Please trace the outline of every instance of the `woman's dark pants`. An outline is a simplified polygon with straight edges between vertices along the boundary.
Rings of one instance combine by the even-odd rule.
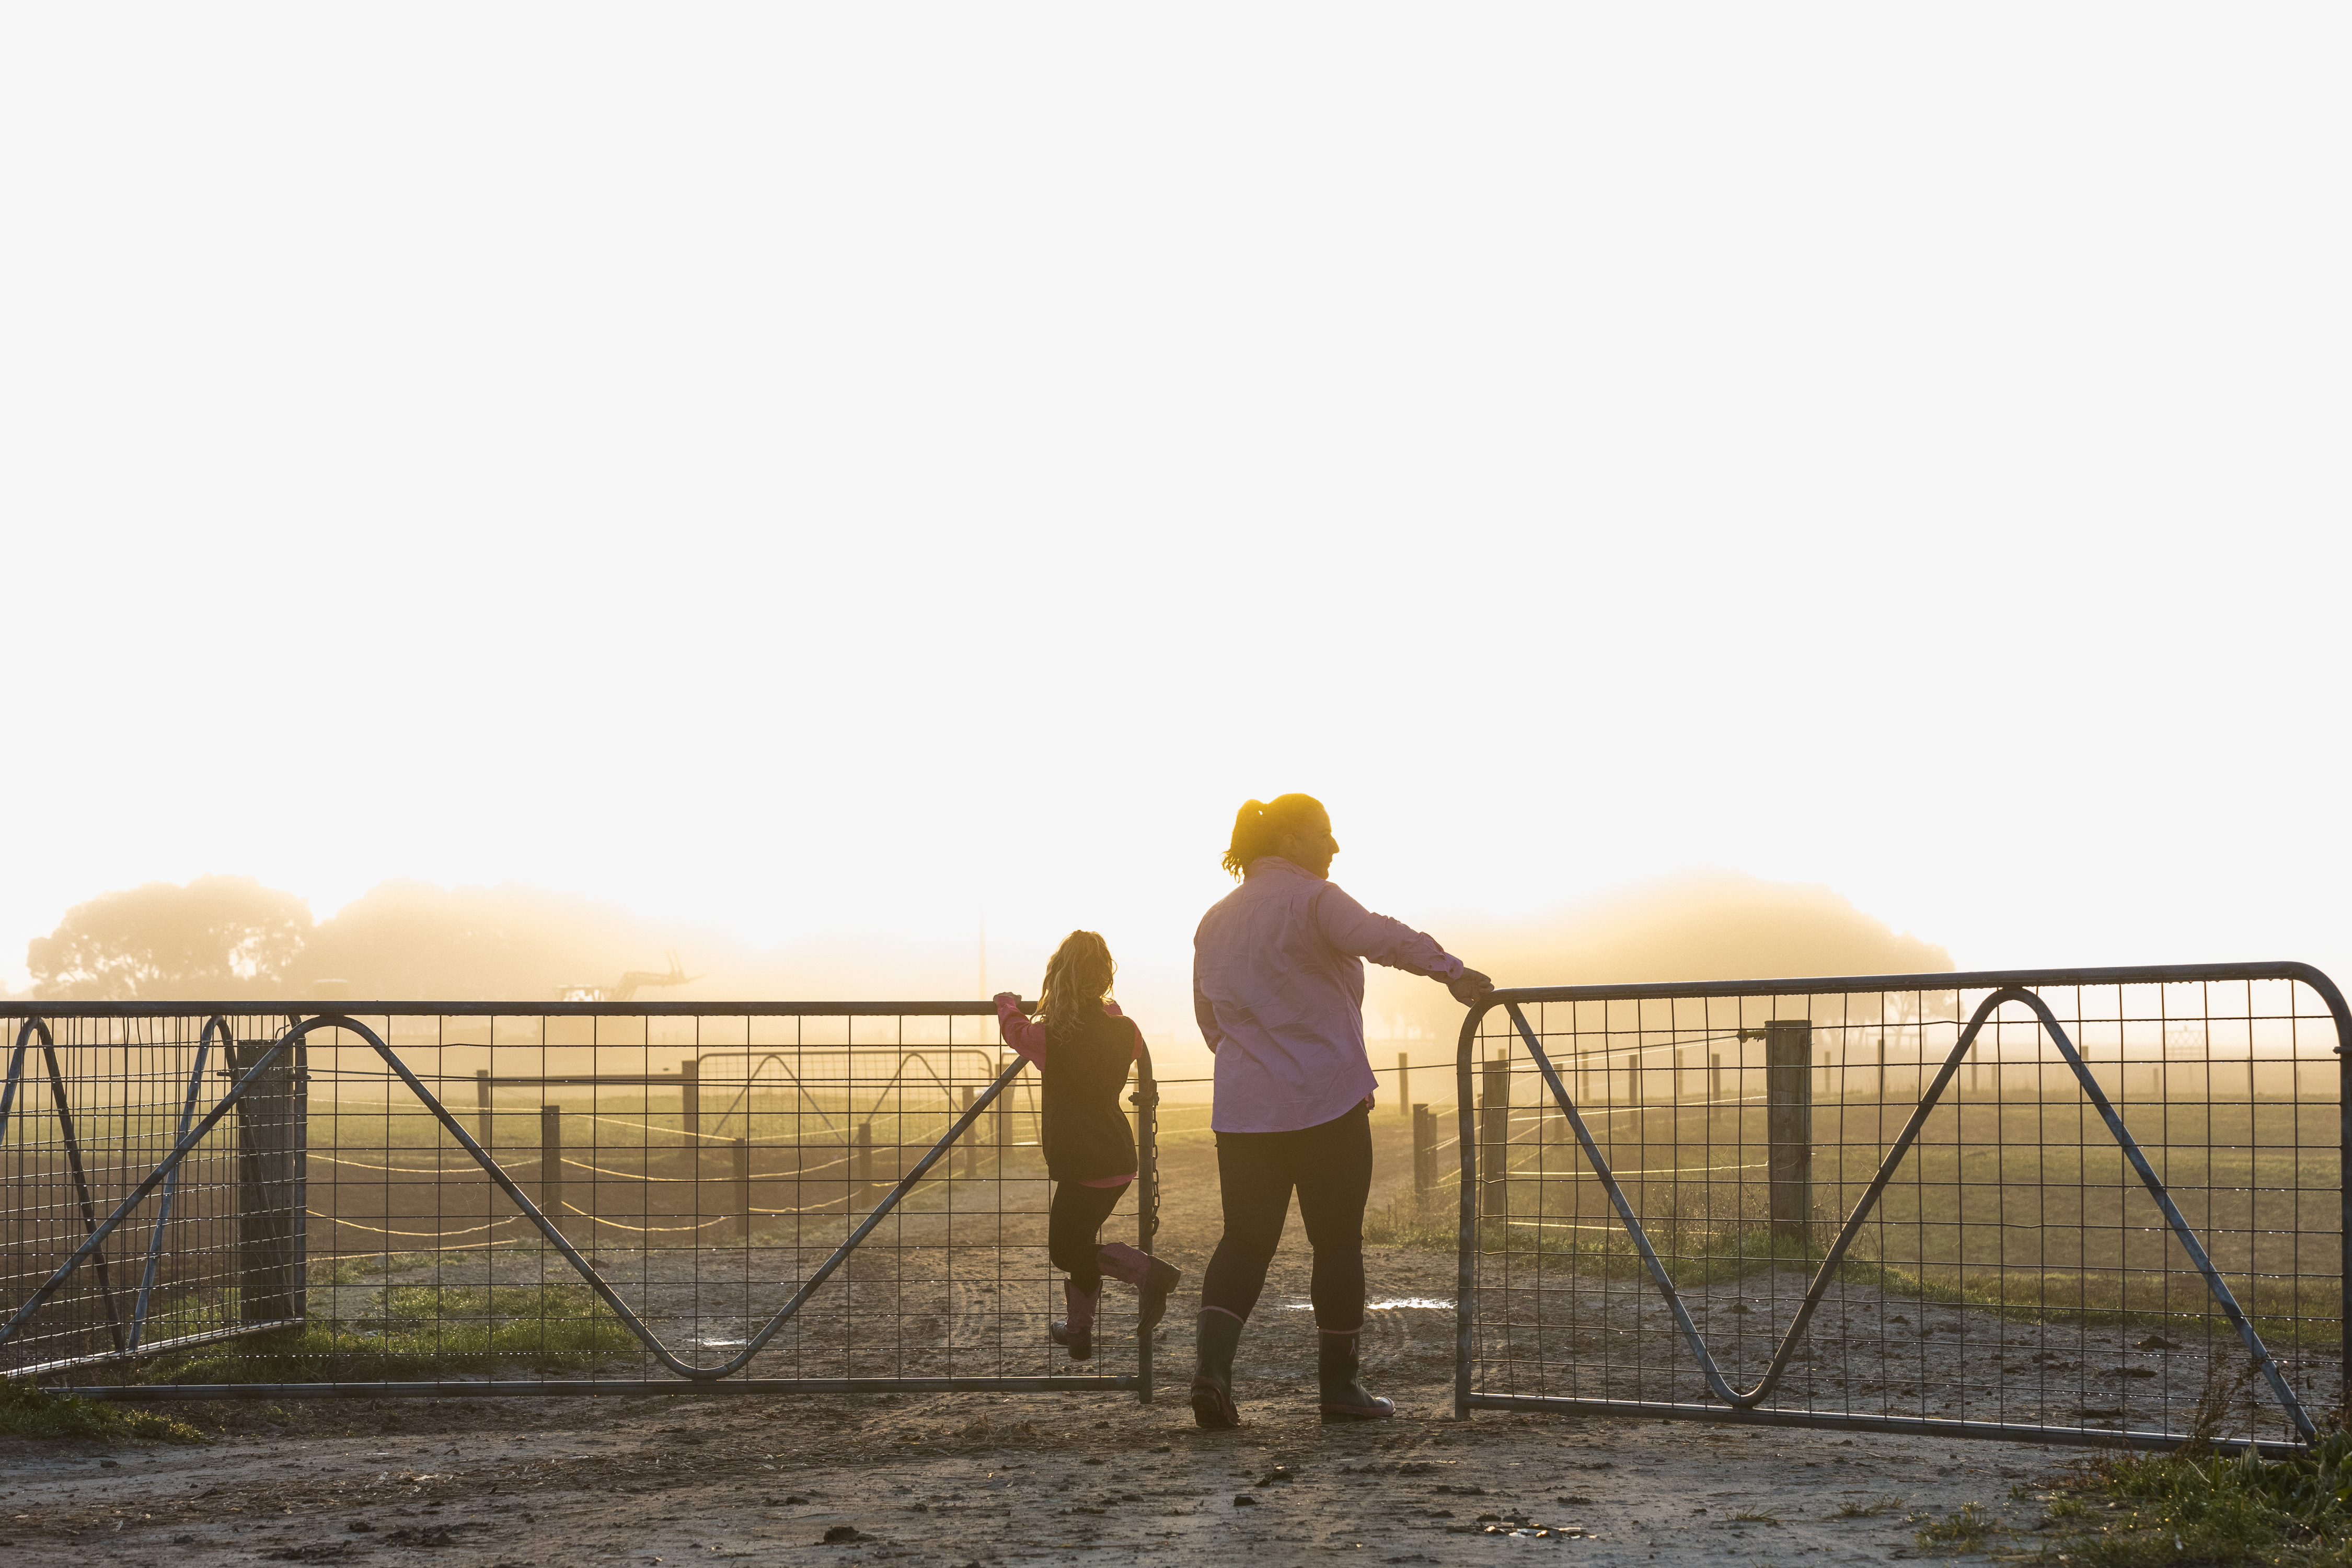
[[[1246,1319],[1263,1289],[1266,1270],[1278,1247],[1294,1189],[1313,1255],[1311,1300],[1318,1328],[1346,1333],[1362,1327],[1365,1289],[1361,1230],[1370,1182],[1372,1155],[1368,1112],[1360,1106],[1328,1122],[1293,1131],[1216,1134],[1224,1230],[1205,1277],[1201,1304]]]
[[[1072,1182],[1058,1182],[1055,1186],[1049,1212],[1049,1258],[1054,1267],[1068,1274],[1083,1294],[1097,1294],[1101,1281],[1096,1237],[1100,1227],[1118,1204],[1129,1184],[1097,1188]]]

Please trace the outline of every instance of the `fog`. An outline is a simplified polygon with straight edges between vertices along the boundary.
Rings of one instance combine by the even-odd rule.
[[[587,10],[507,7],[0,12],[0,140],[11,242],[0,250],[0,690],[13,742],[0,768],[0,985],[32,984],[26,947],[100,891],[234,873],[299,896],[332,963],[424,991],[592,984],[679,958],[706,991],[971,993],[986,921],[992,982],[1027,988],[1061,932],[1105,931],[1152,1016],[1182,1025],[1181,957],[1240,801],[1303,790],[1330,805],[1351,893],[1453,942],[1449,910],[1506,949],[1633,886],[1712,866],[1836,893],[1975,967],[2300,959],[2352,973],[2340,586],[2352,568],[2352,466],[2341,461],[2352,325],[2347,8],[1296,7]],[[481,913],[518,887],[618,909],[508,973],[394,932],[437,897]]]
[[[413,881],[388,881],[318,921],[299,897],[246,878],[218,876],[105,893],[73,907],[57,931],[27,945],[34,995],[53,998],[550,1001],[567,995],[616,997],[634,973],[637,1001],[980,999],[983,983],[1034,996],[1042,975],[1001,966],[983,980],[979,932],[969,949],[919,944],[885,931],[845,931],[764,948],[744,942],[716,923],[653,919],[619,905],[524,886],[445,889]],[[1770,882],[1728,871],[1701,871],[1632,885],[1541,914],[1517,918],[1465,916],[1426,924],[1449,949],[1507,985],[1948,971],[1955,966],[1946,949],[1889,927],[1825,887]],[[1181,943],[1131,943],[1107,931],[1121,963],[1117,992],[1152,1040],[1166,1076],[1199,1075],[1208,1065],[1190,1008],[1189,949]],[[1368,965],[1367,1036],[1424,1061],[1450,1051],[1464,1012],[1436,983]],[[1022,948],[1050,947],[1062,933],[1024,933]],[[678,954],[687,983],[669,984],[668,954]]]

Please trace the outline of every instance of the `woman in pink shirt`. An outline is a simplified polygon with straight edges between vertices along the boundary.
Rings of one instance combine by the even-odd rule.
[[[1106,997],[1115,974],[1114,962],[1101,935],[1083,931],[1071,932],[1050,959],[1035,1019],[1024,1016],[1013,993],[994,996],[1004,1042],[1037,1067],[1041,1076],[1041,1141],[1049,1175],[1055,1184],[1049,1213],[1049,1258],[1064,1273],[1067,1317],[1050,1325],[1048,1336],[1076,1362],[1092,1358],[1092,1322],[1106,1272],[1140,1289],[1138,1336],[1149,1334],[1164,1313],[1166,1300],[1181,1277],[1179,1269],[1121,1242],[1097,1247],[1096,1235],[1138,1173],[1136,1141],[1118,1099],[1144,1047],[1139,1028]]]
[[[1195,1017],[1215,1058],[1213,1109],[1224,1230],[1203,1280],[1192,1405],[1202,1427],[1239,1426],[1231,1368],[1243,1325],[1260,1294],[1296,1192],[1314,1258],[1310,1296],[1319,1333],[1318,1379],[1325,1422],[1390,1418],[1394,1404],[1369,1394],[1357,1379],[1365,1290],[1360,1237],[1372,1166],[1369,1116],[1377,1085],[1363,1042],[1363,959],[1440,980],[1466,1005],[1491,989],[1491,982],[1420,931],[1366,910],[1326,878],[1338,847],[1326,809],[1311,796],[1290,795],[1241,807],[1223,865],[1244,884],[1209,910],[1195,934]]]

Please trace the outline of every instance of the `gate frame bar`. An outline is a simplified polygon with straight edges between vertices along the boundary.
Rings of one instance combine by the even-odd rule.
[[[0,1327],[0,1344],[8,1341],[86,1261],[102,1258],[102,1245],[156,1186],[175,1182],[181,1163],[244,1097],[278,1055],[322,1027],[347,1030],[363,1039],[653,1356],[675,1375],[671,1379],[140,1385],[77,1388],[84,1397],[160,1398],[388,1396],[405,1393],[467,1394],[682,1392],[693,1388],[751,1392],[1019,1392],[1134,1391],[1141,1404],[1153,1401],[1152,1336],[1138,1335],[1137,1372],[1094,1377],[772,1379],[729,1379],[765,1346],[995,1101],[1027,1064],[1017,1053],[770,1321],[729,1361],[708,1368],[681,1361],[656,1336],[418,1076],[354,1012],[380,1016],[997,1016],[992,1004],[939,1002],[823,1004],[400,1003],[276,1004],[178,1002],[45,1005],[0,1003],[0,1017],[24,1018],[0,1090],[0,1135],[4,1133],[30,1038],[37,1031],[48,1047],[47,1018],[208,1017],[205,1039],[218,1016],[287,1016],[289,1026],[193,1127],[184,1112],[173,1147],[101,1222],[87,1213],[88,1237]],[[1129,1098],[1139,1121],[1138,1229],[1148,1253],[1157,1228],[1156,1081],[1147,1047],[1137,1058],[1137,1089]],[[176,1343],[166,1342],[96,1359],[121,1359]],[[60,1082],[53,1086],[60,1119],[70,1117]],[[47,1050],[52,1079],[58,1074],[52,1046]]]
[[[2326,1004],[2337,1035],[2339,1115],[2339,1279],[2352,1285],[2352,1184],[2344,1181],[2346,1157],[2352,1150],[2352,1011],[2332,979],[2310,964],[2276,963],[1790,978],[1758,981],[1511,988],[1495,990],[1470,1009],[1460,1032],[1456,1068],[1462,1169],[1457,1255],[1454,1415],[1465,1420],[1475,1408],[1528,1409],[2030,1440],[2152,1447],[2175,1447],[2189,1439],[2163,1432],[2107,1432],[1925,1417],[1879,1416],[1757,1408],[1769,1395],[1844,1252],[1951,1080],[1984,1023],[2003,1005],[2021,1001],[2035,1014],[2191,1258],[2304,1441],[2300,1444],[2223,1439],[2213,1446],[2280,1454],[2304,1451],[2318,1433],[2258,1334],[2039,992],[2042,988],[2283,980],[2305,984]],[[1522,1004],[1966,990],[1988,991],[1825,1257],[1781,1346],[1756,1387],[1740,1394],[1724,1379],[1522,1009]],[[1477,1142],[1472,1088],[1479,1025],[1496,1008],[1502,1007],[1538,1065],[1720,1405],[1475,1393],[1472,1388],[1475,1262],[1478,1237]],[[2340,1395],[2352,1393],[2352,1310],[2341,1324]]]

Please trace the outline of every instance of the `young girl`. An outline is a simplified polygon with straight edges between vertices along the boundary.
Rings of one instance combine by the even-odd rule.
[[[1149,1334],[1160,1319],[1181,1271],[1120,1242],[1097,1247],[1093,1238],[1139,1171],[1135,1141],[1119,1100],[1131,1065],[1144,1049],[1140,1029],[1107,998],[1116,967],[1101,935],[1083,931],[1071,932],[1049,961],[1035,1020],[1024,1016],[1013,993],[994,996],[1004,1042],[1038,1068],[1042,1079],[1042,1142],[1049,1175],[1055,1184],[1049,1219],[1049,1257],[1054,1266],[1070,1275],[1064,1287],[1068,1317],[1049,1326],[1049,1336],[1076,1362],[1092,1358],[1091,1331],[1103,1275],[1108,1274],[1140,1289],[1138,1336]]]

